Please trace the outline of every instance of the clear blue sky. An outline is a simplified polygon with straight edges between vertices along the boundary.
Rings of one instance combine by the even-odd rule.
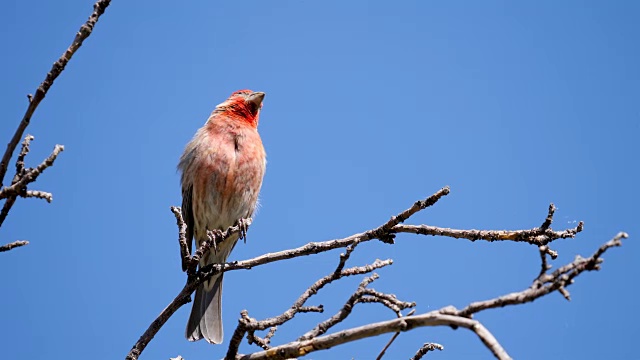
[[[553,243],[560,254],[556,267],[572,260],[577,253],[586,256],[621,230],[632,235],[623,247],[607,252],[601,272],[583,274],[571,288],[571,303],[556,293],[528,305],[483,312],[478,317],[516,359],[637,359],[637,323],[638,235],[640,99],[640,3],[633,1],[548,1],[526,2],[398,1],[164,2],[114,0],[92,35],[70,63],[35,114],[28,132],[36,136],[28,162],[35,166],[58,142],[67,148],[32,188],[54,192],[54,203],[20,198],[0,232],[0,243],[27,238],[31,245],[0,255],[0,352],[5,359],[91,358],[120,359],[183,285],[175,222],[168,208],[181,202],[176,164],[184,146],[216,105],[237,89],[248,88],[267,92],[259,128],[269,157],[259,210],[246,244],[239,244],[231,257],[236,260],[367,230],[447,184],[453,194],[409,222],[460,228],[520,229],[541,225],[550,202],[558,205],[555,228],[572,227],[584,219],[585,231],[576,239]],[[539,270],[538,250],[525,244],[493,243],[403,235],[394,246],[373,243],[360,246],[350,265],[391,257],[395,265],[382,270],[374,288],[418,303],[418,313],[489,298],[526,288]],[[0,17],[1,56],[0,61],[0,141],[5,145],[26,109],[27,100],[90,13],[92,0],[53,1],[5,1]],[[307,286],[334,269],[340,251],[226,274],[223,308],[227,342],[242,308],[260,319],[286,310]],[[442,343],[446,350],[428,356],[434,359],[486,359],[491,355],[471,332],[446,328],[424,328],[400,336],[387,359],[409,358],[425,341]],[[188,342],[182,337],[190,306],[185,306],[169,321],[146,350],[141,359],[166,359],[180,354],[188,360],[221,358],[227,347]],[[312,354],[309,359],[369,359],[379,353],[388,335]],[[332,315],[362,279],[354,278],[323,290],[309,304],[323,304]],[[273,343],[287,343],[325,317],[304,313],[278,331]],[[392,313],[377,305],[363,304],[340,329],[394,317]]]

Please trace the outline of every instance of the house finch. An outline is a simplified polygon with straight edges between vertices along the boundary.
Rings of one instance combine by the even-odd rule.
[[[235,91],[225,102],[218,104],[203,127],[198,130],[192,140],[187,144],[177,167],[181,171],[182,201],[182,211],[187,227],[186,236],[191,249],[193,237],[199,244],[207,239],[207,230],[219,229],[224,230],[242,218],[250,217],[254,213],[266,166],[266,155],[257,129],[259,114],[265,94],[248,90]],[[220,344],[223,339],[223,331],[221,313],[221,298],[223,273],[212,277],[197,288],[185,336],[190,341],[196,341],[204,338],[208,343]],[[224,264],[239,238],[237,235],[227,239],[203,256],[199,263],[200,267],[213,263]]]

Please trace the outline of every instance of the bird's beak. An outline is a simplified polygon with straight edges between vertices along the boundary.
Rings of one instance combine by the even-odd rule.
[[[254,92],[246,97],[246,102],[252,105],[254,109],[260,109],[260,108],[265,96],[265,92]]]

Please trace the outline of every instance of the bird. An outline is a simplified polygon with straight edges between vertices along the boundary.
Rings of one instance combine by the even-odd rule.
[[[265,93],[248,90],[240,90],[235,92],[225,101],[216,106],[206,122],[195,134],[192,139],[186,146],[178,164],[182,194],[182,211],[186,226],[186,235],[190,252],[195,238],[197,246],[207,239],[207,230],[225,230],[241,219],[251,217],[256,209],[266,167],[266,154],[257,129]],[[205,339],[208,343],[219,344],[223,342],[223,327],[221,313],[221,304],[223,273],[213,276],[199,286],[196,290],[190,315],[186,328],[185,336],[190,342]],[[202,257],[199,263],[200,268],[210,264],[224,264],[239,238],[238,234],[225,240]],[[187,270],[185,261],[183,263],[183,271]]]

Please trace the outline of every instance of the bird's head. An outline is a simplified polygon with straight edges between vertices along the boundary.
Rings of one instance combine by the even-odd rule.
[[[231,96],[224,102],[216,106],[213,114],[222,114],[230,118],[238,120],[247,123],[256,129],[257,127],[259,119],[259,114],[262,107],[262,103],[265,96],[265,92],[256,92],[249,90],[240,90],[231,94]]]

